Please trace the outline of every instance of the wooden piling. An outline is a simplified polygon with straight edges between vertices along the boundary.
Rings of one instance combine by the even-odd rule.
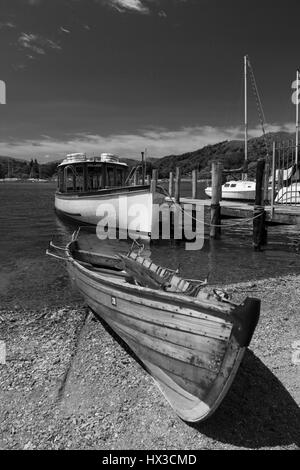
[[[254,211],[253,228],[253,244],[255,251],[260,251],[262,246],[262,245],[266,244],[267,235],[266,226],[266,215],[265,211],[263,198],[264,192],[264,181],[265,159],[259,159],[257,163],[256,180],[256,191]]]
[[[154,169],[152,172],[151,190],[151,192],[154,194],[156,191],[157,184],[158,178],[158,170]]]
[[[266,204],[270,203],[269,198],[269,188],[270,170],[270,166],[269,162],[266,162],[265,164],[264,177],[264,190],[263,194],[264,194],[263,198],[263,202]]]
[[[220,203],[222,195],[222,164],[219,162],[212,162],[212,187],[211,210],[211,217],[210,238],[216,239],[220,237],[221,233],[221,210]]]
[[[179,204],[180,202],[180,196],[181,178],[181,171],[180,167],[176,167],[176,171],[175,186],[175,202]]]
[[[175,173],[171,172],[169,174],[169,196],[172,197],[173,197],[174,185],[174,174]]]
[[[198,188],[197,184],[198,176],[198,172],[196,169],[192,171],[192,199],[198,199]]]
[[[276,144],[277,143],[273,142],[272,162],[272,169],[271,173],[272,177],[272,182],[271,201],[271,217],[273,220],[274,212],[274,208],[275,194],[276,166]]]

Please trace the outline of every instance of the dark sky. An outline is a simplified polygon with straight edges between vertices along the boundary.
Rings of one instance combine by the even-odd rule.
[[[291,101],[291,84],[300,65],[299,22],[300,2],[295,0],[276,2],[268,0],[0,0],[0,79],[7,83],[7,105],[0,105],[0,154],[27,158],[36,157],[41,161],[58,158],[67,152],[83,151],[88,153],[115,152],[125,156],[137,156],[146,147],[150,156],[158,156],[192,150],[217,141],[243,137],[243,55],[248,54],[252,63],[270,130],[287,129],[293,131],[295,108]],[[253,95],[249,89],[249,109],[250,135],[260,135],[259,122]]]

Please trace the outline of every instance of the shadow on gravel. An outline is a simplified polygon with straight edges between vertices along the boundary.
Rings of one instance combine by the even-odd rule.
[[[248,448],[255,448],[281,446],[295,444],[300,446],[300,411],[297,404],[282,384],[262,362],[251,351],[247,350],[243,362],[231,387],[220,407],[210,419],[193,427],[203,434],[221,442]]]

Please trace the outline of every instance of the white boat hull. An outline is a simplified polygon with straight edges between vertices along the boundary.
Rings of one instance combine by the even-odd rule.
[[[239,192],[227,191],[223,191],[222,189],[222,199],[235,200],[244,200],[254,201],[255,199],[255,191],[243,191]],[[206,195],[211,198],[212,193],[211,188],[206,188],[205,191]]]
[[[233,181],[227,183],[222,186],[222,199],[226,200],[249,201],[255,201],[256,191],[256,183],[253,181]],[[206,195],[211,198],[212,196],[212,188],[208,186],[205,190]],[[269,200],[271,197],[271,189],[269,186],[268,196]]]
[[[136,190],[131,189],[127,191],[122,190],[113,192],[111,191],[94,194],[69,194],[56,193],[55,198],[55,207],[57,212],[61,215],[81,224],[87,224],[97,226],[105,216],[107,225],[111,229],[115,228],[130,235],[136,234],[138,238],[147,239],[151,236],[154,221],[153,216],[153,204],[160,204],[164,202],[165,197],[162,193],[157,192],[153,195],[149,188],[136,188]]]
[[[256,183],[252,181],[231,181],[222,185],[222,199],[235,200],[241,200],[254,201],[256,192]],[[205,192],[208,197],[212,197],[212,187],[205,188]]]

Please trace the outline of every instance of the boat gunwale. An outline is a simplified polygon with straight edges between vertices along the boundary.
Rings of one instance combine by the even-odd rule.
[[[108,196],[112,195],[116,196],[137,193],[145,192],[147,194],[151,193],[150,188],[151,190],[151,185],[138,185],[134,186],[117,186],[109,188],[105,188],[94,191],[78,191],[62,192],[58,189],[55,193],[55,197],[62,199],[69,199],[92,198],[102,196]],[[156,189],[156,193],[160,194],[165,195],[163,188],[157,185]]]

